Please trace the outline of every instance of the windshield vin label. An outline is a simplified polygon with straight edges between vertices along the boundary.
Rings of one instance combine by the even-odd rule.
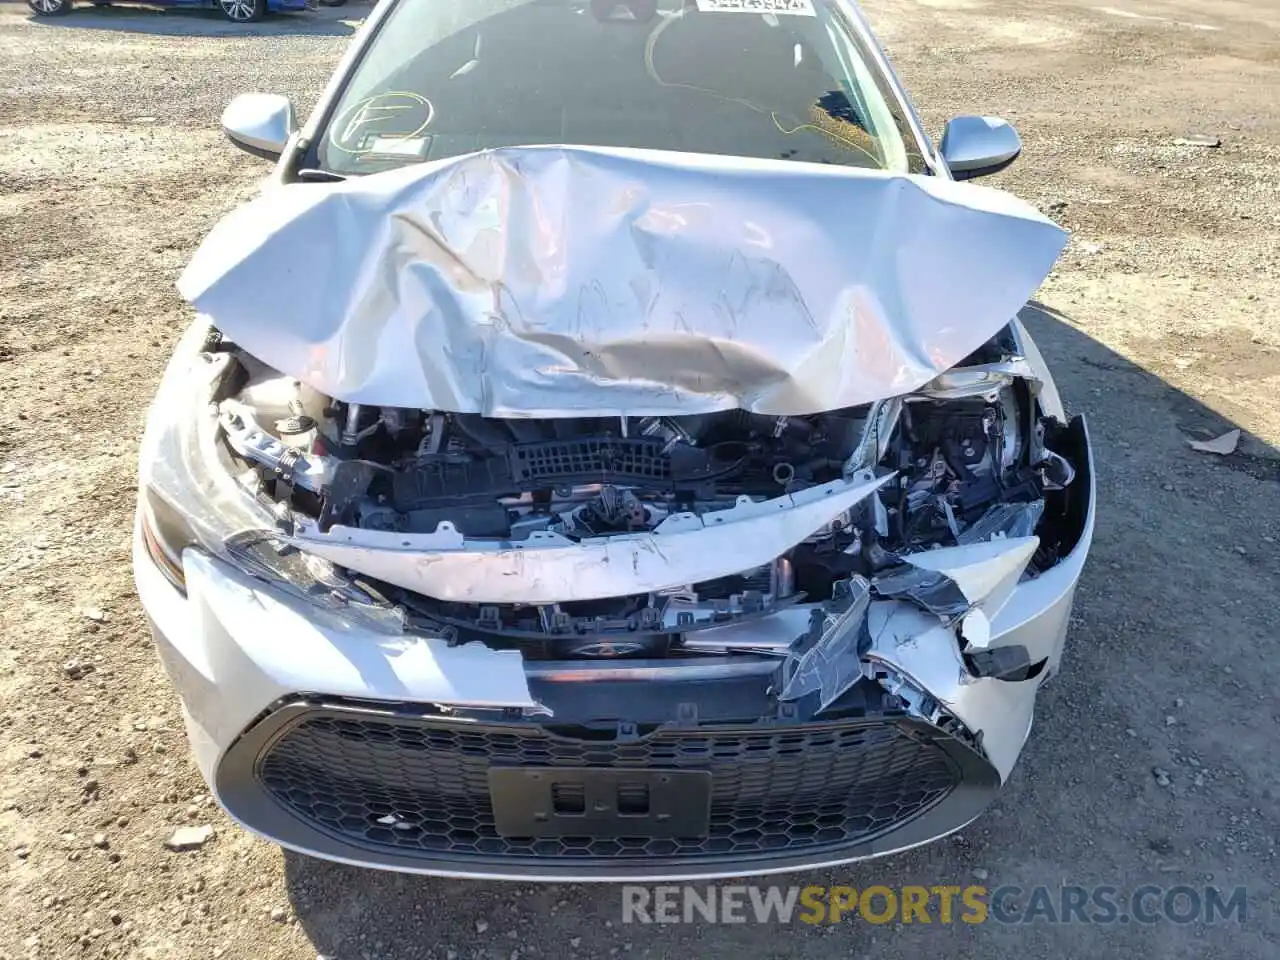
[[[808,16],[812,17],[816,16],[812,0],[696,0],[698,10],[704,12],[728,12],[762,14]]]

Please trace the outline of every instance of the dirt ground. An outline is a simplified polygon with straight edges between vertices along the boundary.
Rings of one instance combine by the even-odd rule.
[[[289,855],[239,830],[217,811],[189,760],[175,700],[154,655],[131,581],[128,552],[139,428],[165,358],[189,315],[172,284],[194,247],[219,216],[250,195],[267,168],[223,142],[216,119],[232,94],[253,89],[289,93],[306,112],[367,8],[352,6],[237,28],[210,14],[108,8],[35,23],[21,4],[0,4],[0,858],[0,957],[294,958],[653,957],[735,954],[742,957],[1274,957],[1280,954],[1277,854],[1280,688],[1280,144],[1280,3],[1268,0],[871,0],[865,4],[933,134],[956,112],[999,114],[1016,121],[1027,144],[1023,159],[994,182],[1035,202],[1073,232],[1072,244],[1040,295],[1049,307],[1032,324],[1071,408],[1088,413],[1098,456],[1100,519],[1062,675],[1044,691],[1033,736],[1007,791],[988,814],[956,837],[907,855],[793,879],[802,884],[1053,884],[1248,886],[1246,921],[1214,924],[752,925],[624,926],[616,887],[482,884],[368,873]],[[199,851],[171,854],[162,843],[179,824],[212,825],[217,835]],[[1238,453],[1224,458],[1192,451],[1186,441],[1235,428],[1245,431]],[[1192,134],[1221,138],[1217,148],[1178,144]]]

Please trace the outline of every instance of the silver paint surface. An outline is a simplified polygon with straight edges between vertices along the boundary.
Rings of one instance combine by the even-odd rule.
[[[1001,191],[934,178],[801,163],[583,147],[521,147],[488,151],[329,184],[294,184],[275,188],[226,217],[204,242],[178,283],[182,294],[232,340],[270,366],[342,401],[512,417],[689,414],[740,408],[766,414],[804,414],[862,404],[911,392],[953,366],[1011,320],[1051,269],[1066,235],[1029,205]]]

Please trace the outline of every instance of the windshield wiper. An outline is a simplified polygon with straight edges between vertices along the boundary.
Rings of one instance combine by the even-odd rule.
[[[304,181],[321,182],[339,182],[344,181],[348,178],[343,175],[317,168],[305,168],[297,171],[296,175],[297,179]]]

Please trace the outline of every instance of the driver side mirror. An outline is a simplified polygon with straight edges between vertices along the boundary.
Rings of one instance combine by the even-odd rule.
[[[1011,124],[997,117],[959,116],[947,123],[939,151],[956,180],[966,180],[993,174],[1005,169],[1017,159],[1022,149],[1021,138]]]
[[[293,105],[287,97],[275,94],[249,93],[236,96],[222,113],[221,125],[226,136],[238,147],[254,155],[270,160],[277,160],[297,128]]]

